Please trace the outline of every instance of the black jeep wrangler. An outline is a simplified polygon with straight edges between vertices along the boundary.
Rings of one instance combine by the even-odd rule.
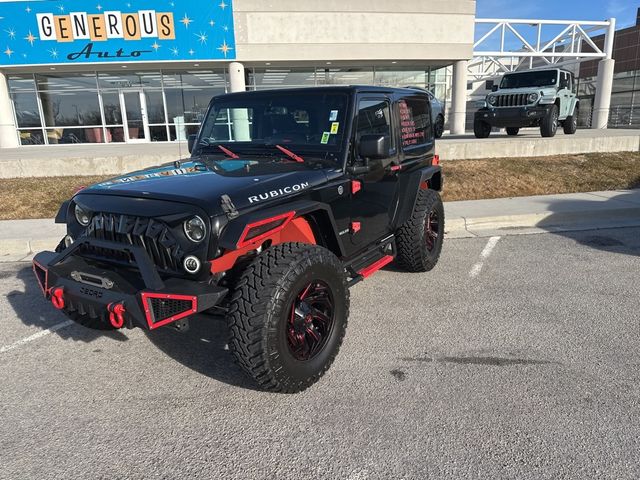
[[[432,269],[440,256],[444,233],[444,210],[439,194],[443,180],[435,145],[429,96],[416,90],[367,87],[321,87],[317,88],[235,93],[214,97],[198,135],[189,139],[191,158],[122,176],[84,189],[62,205],[55,222],[67,224],[68,233],[54,252],[41,252],[32,263],[40,287],[54,307],[82,325],[97,329],[142,328],[152,330],[169,324],[179,330],[188,328],[188,319],[201,311],[227,315],[230,334],[229,346],[242,367],[266,390],[297,393],[316,382],[332,364],[345,334],[349,307],[349,288],[394,260],[407,271],[422,272]]]

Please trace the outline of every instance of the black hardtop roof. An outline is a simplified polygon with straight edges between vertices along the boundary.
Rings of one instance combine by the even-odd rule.
[[[213,100],[220,99],[230,99],[237,96],[269,96],[275,93],[282,94],[298,94],[309,93],[318,94],[331,92],[352,94],[359,93],[384,93],[391,94],[396,93],[408,95],[427,94],[425,90],[414,88],[402,88],[360,85],[342,85],[340,86],[321,86],[299,87],[292,88],[245,91],[219,95],[213,98]]]

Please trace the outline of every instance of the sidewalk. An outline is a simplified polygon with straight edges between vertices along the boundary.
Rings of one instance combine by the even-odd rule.
[[[640,189],[526,197],[471,201],[449,202],[445,204],[446,222],[446,233],[448,238],[477,237],[594,229],[634,226],[640,226]],[[54,248],[65,234],[65,225],[55,225],[52,218],[41,220],[24,220],[0,221],[0,262],[29,261],[35,252]]]

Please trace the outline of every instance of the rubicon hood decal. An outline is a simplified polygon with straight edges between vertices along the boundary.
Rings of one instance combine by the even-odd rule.
[[[309,188],[309,182],[297,184],[290,186],[288,186],[253,196],[248,197],[249,204],[252,204],[290,194],[299,192],[305,189]]]

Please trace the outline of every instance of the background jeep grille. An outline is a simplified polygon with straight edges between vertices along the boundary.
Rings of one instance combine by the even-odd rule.
[[[521,94],[508,94],[496,95],[496,100],[495,107],[504,107],[525,106],[529,104],[528,99],[529,93],[523,93]]]
[[[111,241],[128,245],[140,246],[145,250],[158,269],[166,271],[176,271],[180,269],[180,261],[184,253],[172,231],[164,223],[148,218],[103,213],[99,213],[94,215],[90,224],[86,231],[86,236],[102,240]],[[82,255],[108,261],[114,261],[119,263],[134,264],[135,260],[131,254],[122,251],[100,248],[89,245],[85,245],[80,252]]]

